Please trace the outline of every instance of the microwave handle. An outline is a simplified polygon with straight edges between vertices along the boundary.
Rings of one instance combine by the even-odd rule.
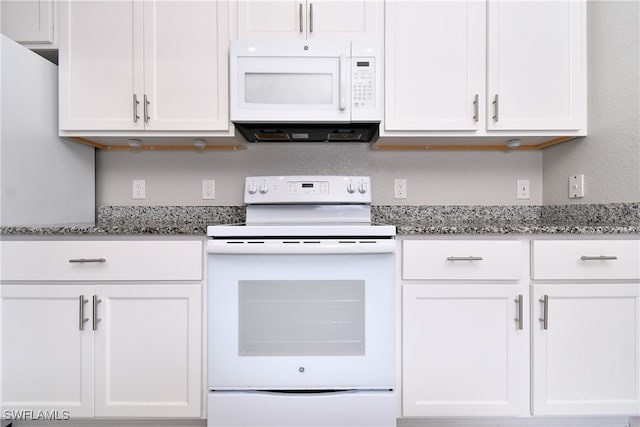
[[[339,67],[339,110],[346,110],[346,99],[347,77],[347,69],[348,69],[346,61],[347,61],[346,55],[341,54],[339,60],[340,58]]]

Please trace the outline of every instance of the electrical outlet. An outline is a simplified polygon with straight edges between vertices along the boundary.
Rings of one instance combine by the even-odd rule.
[[[209,180],[202,180],[202,199],[205,200],[215,199],[215,180],[211,179]]]
[[[517,199],[530,199],[530,181],[525,179],[518,179],[517,182],[517,194],[516,192]]]
[[[133,180],[132,187],[132,198],[135,199],[145,199],[146,195],[145,182],[145,180]]]
[[[577,175],[573,175],[569,177],[569,198],[583,198],[585,195],[585,191],[584,174]]]
[[[407,197],[407,180],[405,179],[395,179],[394,182],[394,198],[399,199],[406,199]]]

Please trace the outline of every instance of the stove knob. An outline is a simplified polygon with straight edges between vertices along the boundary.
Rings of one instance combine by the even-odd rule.
[[[358,190],[361,194],[365,194],[367,192],[367,188],[365,183],[361,183],[358,188]]]
[[[257,192],[257,188],[255,184],[253,183],[252,183],[247,187],[247,191],[248,193],[253,195],[254,194]]]
[[[347,186],[347,189],[348,193],[352,194],[355,193],[356,190],[354,185],[351,183],[350,182]]]
[[[268,187],[266,183],[263,183],[260,187],[259,192],[262,194],[266,194],[268,191]]]

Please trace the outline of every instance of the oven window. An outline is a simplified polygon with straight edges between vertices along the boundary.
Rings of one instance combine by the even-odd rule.
[[[286,105],[331,105],[333,101],[333,74],[305,73],[245,73],[245,103]]]
[[[239,282],[239,356],[357,356],[365,354],[365,280],[244,280]]]

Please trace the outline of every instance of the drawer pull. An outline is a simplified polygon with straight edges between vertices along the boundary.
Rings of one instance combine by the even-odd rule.
[[[98,318],[98,304],[102,302],[102,300],[98,298],[98,296],[97,295],[93,295],[92,301],[93,309],[93,323],[92,328],[95,332],[98,328],[98,323],[102,320]]]
[[[84,295],[80,295],[79,298],[79,329],[80,331],[84,330],[84,323],[88,322],[89,320],[90,319],[84,317],[84,306],[88,301],[89,300],[84,298]]]
[[[517,318],[515,318],[516,323],[517,322],[518,326],[518,330],[523,330],[523,295],[519,294],[517,298],[516,297],[515,302],[517,306]]]
[[[539,318],[539,319],[543,324],[543,329],[546,330],[548,329],[548,313],[549,301],[549,297],[548,295],[544,295],[542,299],[539,300],[540,303],[542,303],[543,307],[542,306],[543,317]]]
[[[87,259],[83,258],[78,258],[80,259],[70,259],[69,262],[72,263],[102,263],[106,262],[106,258],[91,258]]]
[[[580,259],[584,261],[599,260],[616,260],[619,258],[616,256],[606,256],[602,255],[600,256],[581,256]]]
[[[447,261],[482,261],[483,259],[483,257],[473,256],[461,257],[453,256],[449,256],[448,258],[447,256]]]

